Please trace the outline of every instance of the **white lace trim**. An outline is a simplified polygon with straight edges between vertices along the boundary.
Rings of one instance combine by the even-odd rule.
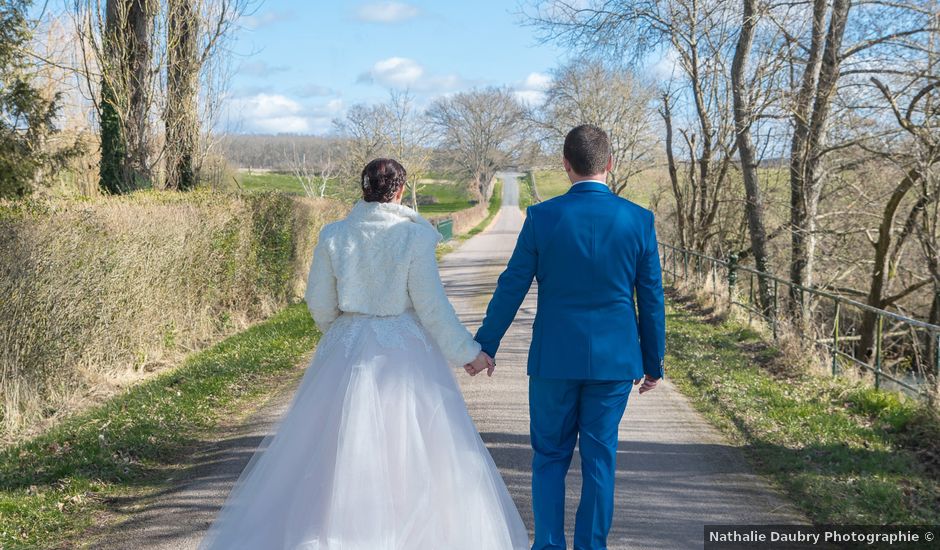
[[[387,316],[380,316],[350,313],[344,313],[334,322],[319,344],[318,353],[330,353],[337,345],[342,345],[345,357],[350,357],[354,345],[362,336],[362,330],[371,329],[378,344],[383,347],[404,350],[408,350],[406,335],[410,335],[420,341],[428,352],[432,351],[432,346],[421,327],[417,318],[413,312],[407,311],[399,315]]]

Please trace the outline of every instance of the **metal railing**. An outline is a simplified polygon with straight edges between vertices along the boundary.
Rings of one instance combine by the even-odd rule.
[[[453,237],[453,219],[448,217],[437,220],[436,219],[433,223],[436,228],[440,234],[444,241],[450,241]]]
[[[756,319],[764,322],[776,341],[785,327],[824,352],[830,358],[832,375],[838,375],[848,367],[855,367],[873,375],[875,387],[898,390],[924,397],[935,391],[940,374],[940,326],[931,324],[878,308],[817,288],[809,288],[738,263],[735,255],[723,260],[660,242],[661,260],[664,275],[672,276],[672,282],[694,283],[705,289],[710,281],[712,297],[716,304],[724,300],[730,308],[737,307],[747,312],[749,325]],[[858,344],[863,339],[860,331],[865,315],[875,315],[873,349],[860,350]],[[767,289],[767,308],[760,307],[757,299],[762,283]],[[801,317],[799,323],[792,320],[794,310]]]

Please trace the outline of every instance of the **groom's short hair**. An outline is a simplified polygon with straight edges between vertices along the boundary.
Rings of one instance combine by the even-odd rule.
[[[563,150],[563,154],[576,174],[586,176],[597,174],[604,172],[610,157],[610,144],[607,134],[599,127],[589,124],[585,124],[576,127],[569,131],[565,138]]]

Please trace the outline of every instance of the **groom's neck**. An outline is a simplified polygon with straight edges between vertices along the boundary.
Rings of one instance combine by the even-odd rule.
[[[585,181],[598,181],[606,184],[607,172],[603,173],[591,175],[580,175],[573,172],[569,172],[568,175],[570,181],[572,185]]]

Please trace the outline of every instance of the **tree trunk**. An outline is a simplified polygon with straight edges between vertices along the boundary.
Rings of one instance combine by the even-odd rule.
[[[821,186],[817,173],[824,143],[830,107],[839,77],[841,58],[840,53],[842,41],[851,4],[851,0],[833,0],[827,34],[824,39],[821,34],[824,21],[827,1],[815,0],[811,46],[806,69],[793,114],[794,134],[791,144],[791,280],[796,284],[808,287],[813,285],[816,222]],[[801,318],[803,305],[800,292],[791,286],[791,312]]]
[[[763,204],[758,174],[755,150],[750,131],[753,114],[748,99],[749,87],[746,81],[746,69],[757,21],[755,10],[757,0],[743,0],[743,20],[732,64],[731,71],[736,142],[741,164],[743,179],[746,195],[745,207],[752,251],[758,271],[767,272],[769,264],[766,247],[767,239],[764,221]],[[758,306],[765,315],[770,315],[773,302],[773,291],[768,278],[758,276]]]
[[[666,130],[665,143],[668,171],[676,205],[676,211],[677,229],[680,247],[687,248],[685,230],[685,212],[684,197],[678,179],[678,174],[673,146],[673,130],[671,114],[671,109],[668,95],[663,94],[662,100],[664,105],[660,115],[663,117]]]
[[[107,0],[105,28],[103,39],[104,58],[100,112],[101,138],[100,188],[109,193],[124,193],[147,185],[151,182],[149,116],[151,100],[151,79],[152,43],[156,5],[153,0]]]
[[[920,172],[916,168],[910,170],[898,184],[892,193],[884,209],[879,229],[878,239],[875,245],[875,253],[868,297],[866,303],[871,306],[880,309],[884,307],[883,296],[888,276],[893,227],[896,214],[902,200],[920,178]],[[870,357],[873,349],[877,317],[876,313],[865,311],[863,316],[860,339],[856,353],[857,357]]]
[[[792,119],[794,128],[791,143],[790,166],[790,203],[791,249],[790,280],[796,284],[804,284],[807,261],[806,234],[807,213],[805,191],[805,180],[806,146],[811,108],[821,63],[825,37],[825,22],[828,5],[828,0],[814,0],[811,37],[807,60],[801,80],[801,85],[794,101]],[[801,316],[802,312],[801,294],[791,286],[790,293],[790,302],[791,314],[795,317]]]
[[[169,47],[167,73],[167,103],[165,115],[167,185],[169,189],[189,190],[197,186],[196,154],[199,138],[198,107],[198,85],[199,65],[197,57],[198,16],[191,0],[168,0],[168,17],[167,40]]]

